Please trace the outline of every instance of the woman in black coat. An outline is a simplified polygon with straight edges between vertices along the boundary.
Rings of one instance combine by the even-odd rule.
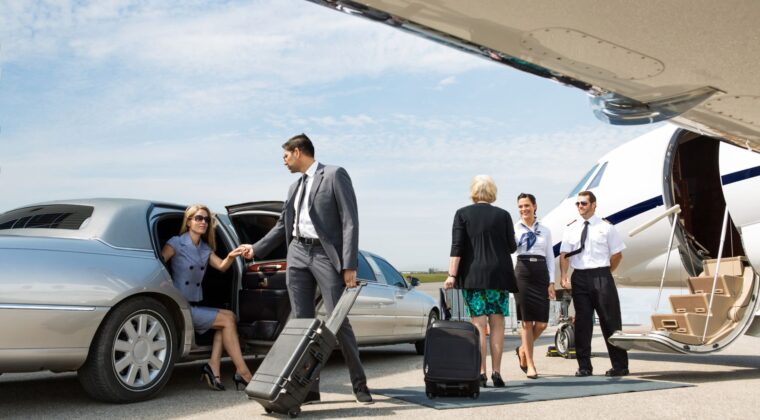
[[[453,224],[449,271],[449,275],[444,284],[444,288],[461,287],[472,322],[480,332],[481,370],[481,386],[486,386],[486,324],[490,329],[491,338],[490,343],[492,363],[492,373],[491,378],[495,387],[501,387],[505,385],[500,373],[501,362],[504,340],[504,316],[509,315],[509,290],[516,291],[514,270],[510,255],[516,250],[513,222],[508,212],[491,204],[496,200],[496,185],[490,176],[478,175],[471,181],[470,194],[473,204],[462,208],[456,212]]]

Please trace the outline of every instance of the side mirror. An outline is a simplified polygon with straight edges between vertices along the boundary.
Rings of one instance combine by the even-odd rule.
[[[420,285],[420,283],[419,279],[415,277],[411,277],[410,282],[412,287],[416,287]]]

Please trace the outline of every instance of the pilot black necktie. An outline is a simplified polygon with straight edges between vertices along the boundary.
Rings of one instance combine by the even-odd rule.
[[[589,221],[584,221],[584,226],[581,233],[581,244],[580,248],[570,252],[565,255],[565,258],[568,258],[580,253],[584,250],[585,244],[587,237],[588,231]]]
[[[301,179],[300,188],[301,190],[296,209],[295,214],[296,223],[295,230],[295,236],[300,238],[300,231],[299,227],[301,207],[302,207],[306,193],[306,188],[307,174],[303,174]]]

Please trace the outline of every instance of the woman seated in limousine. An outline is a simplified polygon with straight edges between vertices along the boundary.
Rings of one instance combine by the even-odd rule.
[[[220,366],[223,348],[227,353],[237,369],[233,377],[236,389],[241,385],[245,386],[253,377],[243,358],[238,338],[235,314],[228,310],[198,305],[203,299],[202,283],[207,265],[222,272],[229,268],[236,257],[243,254],[244,248],[239,247],[231,251],[223,260],[214,253],[216,247],[215,238],[215,224],[212,212],[204,205],[196,204],[187,208],[184,215],[184,221],[179,235],[171,238],[163,248],[161,254],[164,261],[171,264],[173,283],[190,304],[193,326],[197,334],[202,334],[211,329],[215,330],[210,360],[202,367],[202,379],[205,378],[209,387],[215,390],[226,390],[220,379]]]

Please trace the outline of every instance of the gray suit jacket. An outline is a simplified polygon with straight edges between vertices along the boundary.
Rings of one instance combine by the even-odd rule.
[[[309,197],[309,214],[321,242],[333,266],[339,273],[346,269],[356,269],[358,265],[358,234],[359,230],[357,202],[351,180],[344,168],[318,163]],[[289,244],[293,236],[293,227],[295,215],[295,196],[300,183],[300,179],[291,184],[279,221],[265,236],[253,245],[255,256],[265,256],[284,240]]]

